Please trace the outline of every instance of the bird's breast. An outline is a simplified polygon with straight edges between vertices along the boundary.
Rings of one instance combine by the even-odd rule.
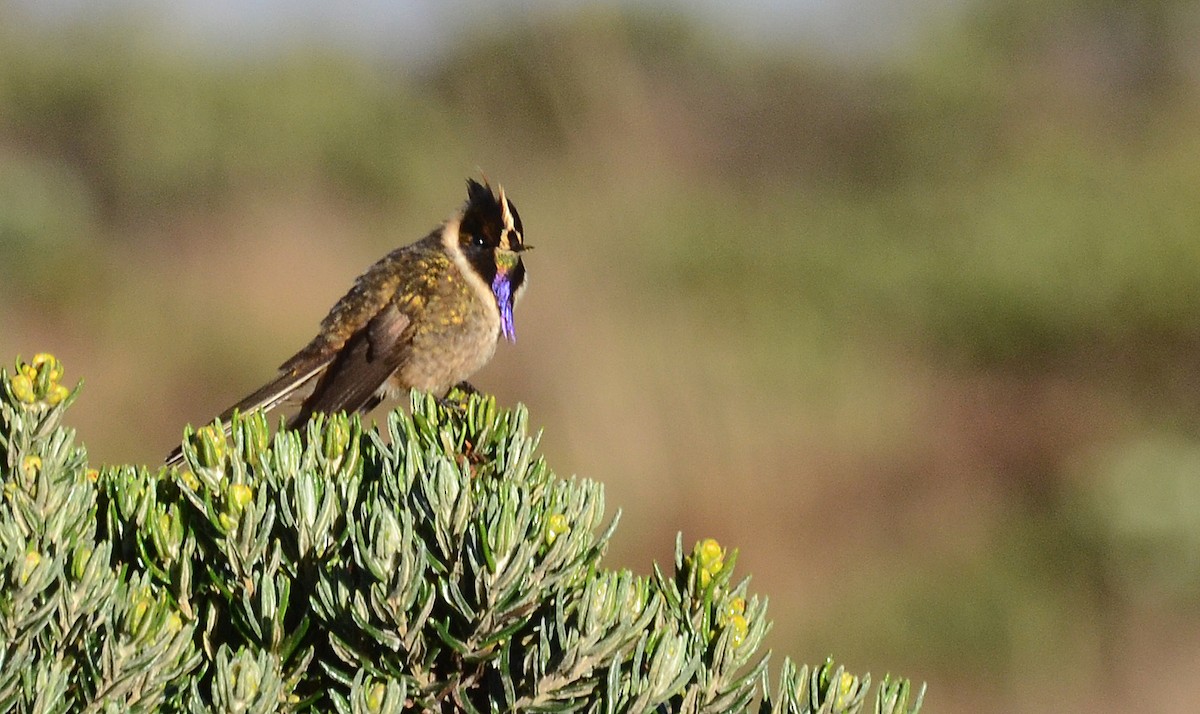
[[[498,309],[490,295],[482,296],[472,284],[453,273],[439,275],[425,287],[423,305],[417,308],[411,348],[397,375],[402,386],[443,394],[456,384],[467,379],[490,360],[495,351],[500,328]]]

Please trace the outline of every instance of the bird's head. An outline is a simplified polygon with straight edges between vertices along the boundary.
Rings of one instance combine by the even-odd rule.
[[[514,342],[513,307],[525,284],[525,271],[521,254],[533,246],[525,246],[522,222],[513,203],[508,200],[501,186],[494,193],[490,185],[468,179],[468,199],[459,222],[459,247],[471,265],[491,288],[500,312],[502,335]]]

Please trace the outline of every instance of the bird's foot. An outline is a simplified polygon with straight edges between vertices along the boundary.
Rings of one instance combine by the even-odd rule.
[[[470,397],[480,393],[475,387],[466,381],[462,381],[450,389],[446,395],[438,399],[438,405],[447,410],[462,411],[465,407],[467,401]]]
[[[456,391],[461,392],[467,395],[475,395],[480,393],[480,391],[470,383],[464,380],[455,385],[451,390],[451,394]]]

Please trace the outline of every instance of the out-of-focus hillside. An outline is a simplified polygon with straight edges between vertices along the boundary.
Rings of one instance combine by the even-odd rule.
[[[1200,541],[1200,79],[1195,72],[1197,17],[1187,3],[1032,3],[1009,0],[943,22],[901,58],[852,66],[810,53],[757,50],[681,18],[596,10],[536,17],[467,35],[430,67],[382,66],[341,51],[306,46],[222,58],[166,46],[142,23],[66,28],[28,25],[0,4],[0,357],[52,350],[88,382],[73,423],[96,460],[157,463],[189,422],[202,422],[262,382],[300,345],[359,272],[393,246],[419,238],[461,203],[464,179],[480,167],[514,197],[527,227],[531,287],[517,314],[518,344],[502,346],[476,386],[529,406],[553,468],[606,482],[610,504],[624,510],[612,560],[642,572],[670,557],[676,531],[742,548],[740,564],[772,602],[775,649],[815,662],[831,653],[855,670],[890,671],[930,682],[929,711],[1191,711],[1200,692],[1197,554]]]

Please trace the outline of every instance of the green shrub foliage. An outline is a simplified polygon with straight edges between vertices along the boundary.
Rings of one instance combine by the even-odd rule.
[[[317,711],[858,712],[867,702],[871,678],[852,676],[829,662],[811,670],[785,660],[775,685],[770,685],[760,644],[768,628],[765,603],[733,579],[735,554],[706,539],[687,552],[679,539],[673,568],[647,577],[602,568],[600,561],[617,519],[605,524],[603,488],[593,480],[557,478],[538,454],[523,408],[502,411],[489,396],[455,395],[451,403],[414,393],[410,411],[394,410],[382,431],[363,432],[356,417],[318,417],[302,431],[271,433],[261,413],[235,417],[229,430],[216,423],[185,434],[183,471],[126,466],[92,469],[61,417],[79,392],[62,386],[63,367],[44,353],[0,376],[0,578],[0,712],[234,712]],[[873,698],[874,711],[901,714],[919,709],[922,694],[905,680],[886,677]]]

